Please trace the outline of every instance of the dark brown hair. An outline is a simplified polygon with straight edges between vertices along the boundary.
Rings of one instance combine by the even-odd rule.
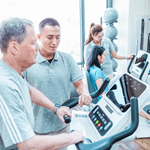
[[[39,25],[39,32],[41,33],[43,29],[46,25],[53,26],[59,26],[60,28],[60,25],[58,21],[56,19],[52,18],[46,18],[40,22]]]
[[[91,37],[96,35],[103,30],[102,25],[95,25],[95,23],[91,23],[90,27],[89,36],[87,40],[85,41],[84,45],[87,45],[89,42],[93,40],[93,37]]]

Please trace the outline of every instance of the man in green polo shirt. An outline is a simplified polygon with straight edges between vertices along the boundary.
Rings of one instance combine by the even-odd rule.
[[[59,45],[61,36],[60,26],[57,20],[50,18],[46,18],[40,22],[39,27],[39,31],[38,38],[41,43],[41,46],[37,58],[37,63],[25,71],[24,74],[28,82],[34,87],[38,89],[55,104],[61,104],[70,98],[70,82],[72,82],[77,90],[78,94],[81,95],[79,101],[79,106],[85,105],[89,105],[92,100],[86,86],[82,81],[83,77],[82,73],[76,62],[70,54],[58,51],[57,49]],[[66,132],[70,132],[68,126],[59,119],[55,114],[48,110],[44,108],[37,105],[33,104],[33,108],[35,119],[35,129],[36,134],[48,135],[46,134],[57,134]]]

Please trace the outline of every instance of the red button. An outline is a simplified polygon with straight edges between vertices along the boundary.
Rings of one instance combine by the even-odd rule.
[[[101,124],[99,122],[98,126],[99,128]]]

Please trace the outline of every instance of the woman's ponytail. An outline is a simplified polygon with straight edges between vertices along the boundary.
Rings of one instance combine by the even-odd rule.
[[[88,39],[85,41],[84,45],[87,45],[91,40],[92,42],[93,38],[91,34],[92,27],[95,26],[95,23],[91,23],[89,33]]]

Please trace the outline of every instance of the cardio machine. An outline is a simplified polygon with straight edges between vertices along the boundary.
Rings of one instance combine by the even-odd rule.
[[[149,78],[150,62],[150,53],[144,52],[146,51],[139,50],[137,56],[133,55],[133,58],[131,60],[127,69],[128,73],[129,73],[135,77],[149,84],[150,84]]]
[[[129,117],[131,113],[131,107],[129,107],[124,113],[117,105],[113,103],[112,98],[108,93],[109,93],[109,91],[113,91],[113,93],[117,101],[122,104],[131,103],[131,98],[135,96],[138,100],[139,110],[141,110],[145,104],[145,103],[150,95],[149,93],[150,87],[145,83],[131,75],[127,73],[125,73],[115,82],[116,88],[115,90],[110,89],[95,106],[89,111],[74,111],[72,112],[73,116],[72,120],[79,122],[81,123],[84,128],[85,134],[86,132],[86,137],[92,141],[92,142],[96,143],[101,140],[104,142],[103,139],[111,137],[114,133],[119,134],[119,132],[125,129],[128,129],[131,118]],[[130,134],[131,136],[123,141],[121,142],[132,140],[135,138],[135,134]],[[111,150],[117,150],[119,146],[118,142],[112,146]],[[71,107],[76,105],[71,105],[66,102],[67,106]],[[120,140],[124,138],[121,138],[117,140]],[[101,88],[103,88],[103,84]],[[128,134],[126,137],[129,136]]]
[[[80,142],[76,144],[76,146],[77,150],[110,150],[110,149],[114,143],[120,141],[120,140],[129,136],[134,133],[134,132],[136,129],[138,125],[138,100],[135,98],[131,98],[131,117],[132,122],[131,122],[129,127],[126,129],[109,137],[103,139],[94,143],[93,143],[88,139],[85,138],[85,144],[84,144]]]
[[[128,72],[132,75],[148,84],[149,86],[150,84],[150,53],[144,52],[146,51],[139,50],[137,56],[135,57],[134,55],[130,62],[128,68]],[[136,132],[136,137],[139,138],[150,137],[150,121],[149,121],[143,117],[139,116],[139,124],[138,128]],[[147,100],[146,104],[143,109],[149,116],[150,114],[150,99],[148,99],[148,102]]]

